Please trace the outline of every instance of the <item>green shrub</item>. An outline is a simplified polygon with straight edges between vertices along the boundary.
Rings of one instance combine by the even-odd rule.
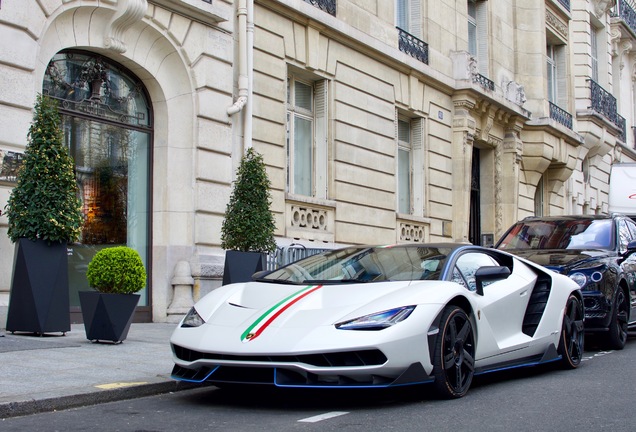
[[[33,116],[33,120],[28,133],[28,143],[25,151],[23,164],[18,173],[17,184],[12,191],[5,209],[8,220],[8,236],[14,243],[20,238],[68,243],[78,240],[83,220],[78,188],[74,173],[74,162],[64,142],[57,101],[46,96],[38,95]]]
[[[144,265],[138,252],[130,247],[122,246],[116,246],[103,249],[99,251],[89,263],[87,273],[87,278],[90,286],[103,293],[107,293],[130,294],[135,293],[143,288],[146,282],[146,273]]]
[[[276,248],[276,243],[274,238],[275,224],[274,218],[270,210],[271,199],[270,190],[270,185],[262,155],[256,152],[253,148],[249,148],[241,160],[234,186],[222,225],[221,234],[222,248],[230,250],[257,252],[273,252]]]

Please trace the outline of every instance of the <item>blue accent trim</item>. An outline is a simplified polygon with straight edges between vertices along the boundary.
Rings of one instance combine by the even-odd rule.
[[[506,366],[497,367],[490,369],[481,370],[474,373],[475,376],[488,374],[489,373],[498,372],[507,370],[516,369],[527,367],[534,367],[542,364],[546,364],[561,360],[562,356],[557,357],[549,360],[541,361],[537,361],[519,364]]]
[[[278,368],[274,368],[274,386],[281,388],[318,388],[323,389],[332,388],[343,389],[350,388],[354,389],[377,388],[401,387],[413,385],[417,385],[430,383],[434,381],[434,378],[429,378],[431,379],[415,382],[410,383],[394,384],[391,383],[387,384],[382,384],[372,385],[366,384],[354,385],[356,384],[348,385],[310,385],[306,384],[302,385],[286,384],[279,384],[277,378]]]

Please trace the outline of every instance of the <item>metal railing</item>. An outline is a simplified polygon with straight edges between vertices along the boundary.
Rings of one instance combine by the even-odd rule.
[[[612,94],[608,92],[592,79],[589,78],[591,94],[591,109],[604,116],[613,123],[616,124],[617,116],[617,104],[616,99]]]
[[[428,44],[423,41],[400,28],[396,27],[398,31],[399,35],[399,50],[424,63],[428,65]]]
[[[478,84],[483,88],[487,90],[494,91],[495,89],[494,81],[493,81],[489,79],[483,75],[479,74],[475,74],[474,76],[473,74],[473,82]]]
[[[307,248],[301,245],[293,245],[282,247],[278,247],[275,252],[266,255],[266,270],[273,270],[303,258],[305,258],[331,249],[327,248]]]
[[[620,133],[618,137],[621,141],[621,142],[626,143],[626,135],[627,137],[626,130],[626,122],[625,118],[620,115],[617,114],[617,117],[614,123],[619,127]]]
[[[570,11],[570,0],[556,0],[568,11]]]
[[[333,16],[336,16],[336,0],[303,0],[306,2]]]
[[[549,101],[549,112],[550,118],[565,126],[570,129],[574,128],[573,127],[573,118],[571,114],[559,107],[555,104]]]
[[[636,35],[636,14],[634,2],[633,0],[619,0],[616,5],[612,8],[611,12],[611,16],[618,18],[624,21],[625,25]]]

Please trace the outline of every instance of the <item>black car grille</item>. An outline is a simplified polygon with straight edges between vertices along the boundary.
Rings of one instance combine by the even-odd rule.
[[[173,344],[172,349],[178,359],[185,361],[192,362],[197,360],[224,361],[242,361],[257,362],[280,363],[302,363],[319,367],[346,367],[378,365],[384,364],[387,360],[386,356],[379,350],[375,349],[369,350],[324,353],[318,354],[286,355],[276,355],[272,356],[256,355],[235,355],[216,353],[207,353],[189,349]]]

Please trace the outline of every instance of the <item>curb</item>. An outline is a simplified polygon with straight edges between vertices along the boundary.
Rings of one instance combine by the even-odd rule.
[[[38,400],[28,400],[17,402],[0,403],[0,419],[16,417],[55,411],[100,404],[168,393],[186,390],[202,386],[199,384],[180,381],[163,381],[165,382],[152,383],[129,387],[95,391],[87,393],[50,398]]]

